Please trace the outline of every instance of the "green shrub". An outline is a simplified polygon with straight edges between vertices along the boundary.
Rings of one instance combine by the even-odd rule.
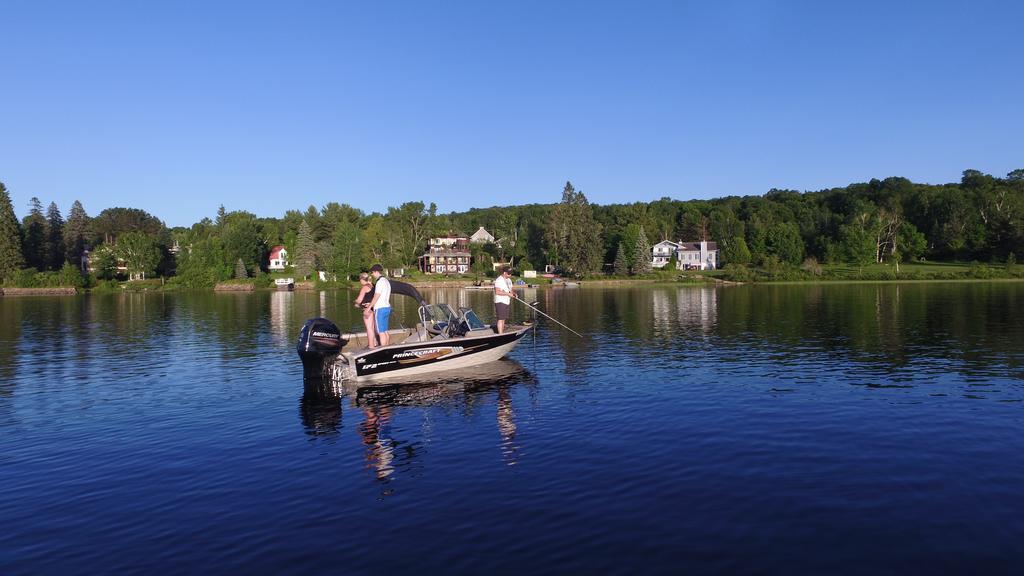
[[[822,276],[823,271],[822,267],[815,257],[812,256],[805,259],[801,267],[805,271],[811,275],[819,277]]]
[[[261,271],[258,271],[252,279],[253,283],[258,287],[267,288],[274,286],[274,279],[271,275]]]
[[[34,268],[25,268],[10,273],[6,279],[5,285],[12,287],[20,287],[25,288],[38,287],[36,276],[37,272]]]
[[[93,291],[102,293],[109,292],[120,292],[122,291],[120,283],[115,280],[98,280]]]
[[[723,270],[723,277],[727,280],[735,282],[751,282],[755,281],[755,273],[745,265],[739,264],[727,264]]]
[[[86,284],[85,279],[80,270],[75,266],[70,263],[65,263],[61,270],[58,272],[59,280],[61,286],[68,286],[78,288],[84,288]]]
[[[217,275],[216,270],[209,268],[191,268],[169,279],[169,283],[174,287],[178,287],[191,289],[204,288],[211,288],[217,283]]]
[[[991,267],[974,261],[966,275],[968,278],[983,279],[988,279],[995,278],[997,274],[995,269]]]
[[[161,289],[163,285],[162,279],[148,279],[144,280],[136,280],[127,282],[123,284],[122,288],[127,291],[133,291],[135,292],[157,290]]]

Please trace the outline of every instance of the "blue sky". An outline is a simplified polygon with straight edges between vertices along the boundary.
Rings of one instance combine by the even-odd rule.
[[[409,200],[436,202],[442,212],[495,205],[557,202],[568,179],[597,204],[761,194],[774,187],[809,191],[894,175],[931,183],[958,181],[962,170],[970,167],[999,176],[1024,165],[1024,49],[1019,41],[1024,4],[1013,2],[683,2],[623,1],[193,2],[0,0],[0,180],[7,184],[18,216],[26,214],[30,197],[56,202],[65,215],[76,198],[92,216],[111,206],[141,207],[175,227],[214,216],[219,205],[269,216],[334,201],[377,212]]]

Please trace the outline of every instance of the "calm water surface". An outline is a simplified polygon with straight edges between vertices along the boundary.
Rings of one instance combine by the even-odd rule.
[[[448,383],[331,391],[304,387],[293,341],[305,318],[325,314],[345,329],[359,325],[348,292],[309,293],[98,295],[64,298],[0,298],[0,574],[156,573],[501,573],[1020,573],[1024,557],[1024,283],[548,289],[525,294],[541,308],[585,335],[580,339],[544,321],[507,360]],[[494,316],[487,292],[427,289],[427,298],[474,306],[486,320]],[[411,304],[395,311],[408,324],[416,316]]]

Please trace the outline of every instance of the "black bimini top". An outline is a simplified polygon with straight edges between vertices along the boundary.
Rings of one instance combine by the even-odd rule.
[[[389,279],[393,294],[399,294],[410,297],[416,300],[420,305],[425,306],[429,304],[427,302],[414,286],[400,281]]]

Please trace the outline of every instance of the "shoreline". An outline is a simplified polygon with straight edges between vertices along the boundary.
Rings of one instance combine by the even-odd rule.
[[[641,278],[637,279],[606,279],[580,280],[574,289],[646,286],[656,287],[673,286],[787,286],[806,285],[810,286],[868,284],[1003,283],[1024,282],[1024,278],[1017,277],[989,278],[951,278],[863,279],[822,279],[739,282],[710,277],[687,277],[681,280]],[[7,287],[0,288],[0,297],[35,296],[70,296],[88,294],[106,294],[156,292],[258,293],[280,291],[273,287],[258,287],[252,284],[230,284],[204,288],[144,288],[140,289],[124,288],[119,290],[65,287],[31,288]],[[417,288],[433,288],[488,289],[486,285],[478,286],[469,281],[446,280],[442,281],[412,281],[406,282]],[[356,284],[338,284],[319,288],[308,282],[301,286],[296,285],[295,291],[325,291],[345,289],[352,290],[359,289]],[[548,283],[514,286],[514,288],[540,288],[562,290],[566,288]]]
[[[0,296],[35,296],[40,295],[47,296],[70,295],[76,295],[80,292],[74,287],[59,287],[37,288],[0,287]]]

